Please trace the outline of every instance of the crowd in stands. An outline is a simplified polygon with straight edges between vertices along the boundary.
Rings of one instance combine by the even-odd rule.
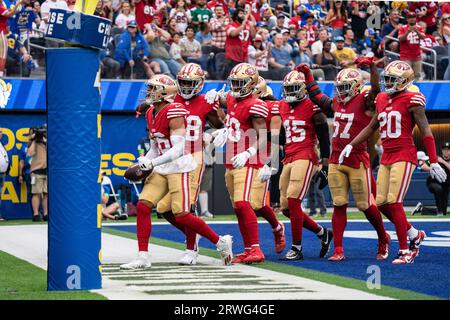
[[[437,79],[450,80],[450,67],[448,68],[448,46],[450,42],[450,3],[436,2],[308,0],[294,0],[290,8],[287,1],[248,0],[99,0],[95,14],[112,20],[113,26],[107,49],[101,52],[103,78],[127,78],[144,79],[161,72],[174,77],[183,64],[190,62],[199,63],[208,73],[208,79],[224,80],[233,66],[244,61],[255,65],[265,79],[280,80],[298,63],[309,63],[317,80],[333,80],[341,68],[356,68],[355,62],[360,57],[374,57],[380,69],[391,60],[399,59],[407,61],[414,68],[416,79],[434,79],[433,69],[427,63],[434,64],[434,58],[428,49],[434,49],[436,53]],[[7,75],[15,75],[20,71],[24,77],[43,60],[28,53],[26,41],[46,46],[62,45],[49,40],[44,40],[42,33],[32,29],[45,30],[50,8],[73,8],[75,0],[51,0],[39,1],[23,0],[22,9],[9,19],[9,43]]]

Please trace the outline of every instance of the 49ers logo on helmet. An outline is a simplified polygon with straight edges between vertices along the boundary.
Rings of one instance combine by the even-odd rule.
[[[246,69],[245,72],[247,75],[251,76],[255,75],[256,71],[255,68],[251,67],[250,67]]]
[[[398,69],[404,71],[409,69],[409,65],[403,62],[398,62],[392,66]]]
[[[356,71],[353,71],[353,70],[349,72],[347,76],[353,78],[360,76],[358,75],[360,74]]]
[[[175,84],[172,79],[165,77],[160,78],[159,80],[162,84],[169,85],[175,85]]]

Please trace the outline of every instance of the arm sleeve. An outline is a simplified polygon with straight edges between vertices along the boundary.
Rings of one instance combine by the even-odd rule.
[[[318,124],[314,126],[315,128],[316,134],[319,141],[320,152],[321,158],[329,158],[330,156],[330,144],[329,131],[328,124],[326,123],[321,123],[323,124]]]
[[[173,135],[170,138],[170,139],[172,146],[168,151],[161,155],[153,159],[152,162],[153,166],[157,166],[165,164],[173,161],[183,156],[185,147],[185,136]]]
[[[157,149],[156,143],[153,139],[151,140],[150,141],[150,148],[146,155],[144,156],[151,160],[155,159],[158,155],[159,153]]]

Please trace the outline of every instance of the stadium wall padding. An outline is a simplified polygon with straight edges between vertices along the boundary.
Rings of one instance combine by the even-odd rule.
[[[88,290],[101,288],[101,219],[99,208],[101,195],[99,179],[101,146],[98,124],[98,117],[100,113],[100,91],[96,80],[99,70],[99,55],[97,50],[78,48],[59,48],[46,51],[47,130],[49,222],[48,233],[48,290]]]

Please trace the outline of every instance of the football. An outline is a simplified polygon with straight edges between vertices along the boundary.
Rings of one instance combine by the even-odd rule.
[[[151,170],[147,171],[145,171],[141,170],[138,163],[136,163],[132,165],[125,171],[124,176],[124,178],[130,181],[135,182],[139,182],[144,180],[150,175],[152,171]]]

